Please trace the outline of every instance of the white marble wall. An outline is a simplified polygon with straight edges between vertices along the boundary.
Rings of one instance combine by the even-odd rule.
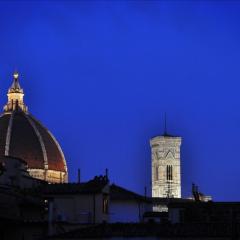
[[[157,136],[150,140],[152,159],[152,197],[168,197],[181,198],[181,166],[180,155],[181,137],[163,136]],[[172,180],[167,180],[167,166],[172,166]]]
[[[31,176],[38,179],[44,180],[50,183],[67,183],[68,181],[68,176],[66,172],[64,172],[53,170],[35,169],[30,169],[29,167],[28,171],[30,175]]]

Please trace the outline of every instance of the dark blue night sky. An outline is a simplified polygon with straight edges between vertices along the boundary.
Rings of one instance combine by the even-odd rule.
[[[234,2],[212,1],[193,2],[105,1],[71,2],[67,1],[17,2],[0,2],[0,107],[7,101],[6,92],[12,80],[12,73],[16,67],[20,73],[20,82],[25,91],[25,101],[31,113],[52,131],[61,144],[67,160],[71,181],[77,180],[77,168],[81,169],[82,179],[87,180],[98,174],[102,174],[108,166],[111,181],[129,189],[143,194],[146,184],[150,195],[151,161],[149,138],[163,133],[164,123],[164,112],[167,112],[169,134],[183,136],[182,155],[182,187],[184,196],[189,196],[192,181],[199,185],[201,191],[212,196],[216,200],[240,200],[239,186],[240,182],[240,93],[240,3]]]

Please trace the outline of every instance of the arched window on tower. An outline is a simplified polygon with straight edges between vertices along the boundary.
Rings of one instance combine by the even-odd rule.
[[[158,167],[156,167],[155,170],[155,180],[159,180],[159,174]]]
[[[169,181],[173,180],[172,170],[172,166],[171,165],[167,165],[166,172],[166,179]]]

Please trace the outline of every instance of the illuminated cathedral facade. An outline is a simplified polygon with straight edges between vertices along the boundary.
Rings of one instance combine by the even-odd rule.
[[[22,159],[27,163],[29,173],[32,177],[44,180],[50,183],[55,183],[68,182],[68,174],[66,161],[62,149],[57,141],[50,131],[45,127],[34,117],[30,114],[27,107],[24,102],[24,92],[19,83],[19,74],[15,72],[13,76],[13,81],[7,93],[8,100],[3,109],[3,112],[0,117],[0,156],[9,156]]]

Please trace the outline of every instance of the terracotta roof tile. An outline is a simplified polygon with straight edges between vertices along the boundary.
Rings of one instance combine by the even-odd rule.
[[[48,169],[53,170],[61,171],[65,172],[65,160],[60,148],[57,143],[53,138],[46,128],[41,125],[38,121],[26,113],[20,111],[15,111],[9,114],[4,114],[0,116],[0,155],[5,155],[5,149],[7,134],[8,127],[10,119],[13,113],[12,129],[11,127],[10,142],[9,151],[8,155],[15,157],[20,158],[26,161],[29,168],[36,169],[44,169],[44,151],[46,150],[46,156],[48,164]],[[38,136],[40,133],[40,137]]]
[[[56,170],[64,170],[64,161],[63,161],[61,153],[58,148],[54,140],[48,132],[49,131],[45,128],[37,121],[33,118],[31,117],[32,121],[33,120],[37,127],[43,139],[43,140],[46,150],[48,158],[48,165],[49,169]]]
[[[145,197],[134,192],[133,192],[121,187],[114,184],[113,183],[110,187],[110,199],[113,200],[128,200],[126,201],[133,200],[139,200],[144,201],[145,199]]]
[[[94,177],[96,178],[87,182],[81,183],[67,183],[55,184],[51,184],[44,186],[43,191],[46,194],[71,194],[83,194],[96,193],[100,193],[104,187],[108,184],[108,181],[103,177]]]
[[[30,168],[44,168],[43,154],[42,149],[37,136],[34,130],[30,124],[26,117],[24,117],[24,114],[20,112],[16,112],[14,115],[12,128],[11,135],[9,154],[11,156],[18,157],[25,160]]]

